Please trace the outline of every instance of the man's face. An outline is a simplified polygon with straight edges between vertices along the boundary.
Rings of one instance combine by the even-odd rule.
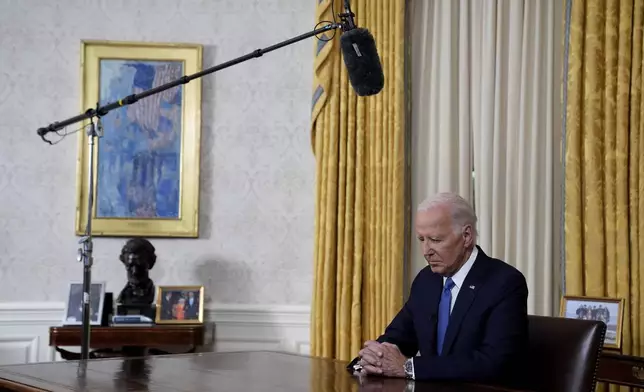
[[[461,233],[456,231],[452,221],[450,209],[446,206],[436,206],[427,211],[418,212],[416,218],[416,227],[417,237],[420,242],[424,257],[433,272],[443,276],[452,276],[462,265],[466,260],[465,256],[467,251],[471,247],[473,242],[471,225],[466,226]]]
[[[128,278],[131,283],[135,284],[140,282],[146,279],[148,275],[148,264],[144,257],[140,254],[136,252],[131,252],[124,255],[124,262],[128,271]]]

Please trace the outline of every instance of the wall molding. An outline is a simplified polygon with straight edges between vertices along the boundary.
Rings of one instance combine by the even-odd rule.
[[[43,324],[52,325],[56,325],[62,321],[62,313],[64,310],[64,303],[60,302],[6,302],[0,304],[0,326],[13,325],[30,325],[34,324],[38,325]]]
[[[3,351],[10,351],[19,350],[17,354],[24,363],[38,362],[40,341],[40,337],[31,335],[17,335],[4,336],[0,337],[0,353]]]
[[[284,324],[296,326],[310,326],[310,307],[305,305],[266,305],[244,304],[214,304],[205,307],[204,311],[206,320],[230,324],[240,323],[245,324]],[[16,322],[23,324],[26,322],[61,321],[65,305],[63,302],[0,302],[0,325]]]
[[[204,320],[210,325],[214,325],[214,333],[207,333],[205,351],[240,351],[263,350],[284,351],[305,354],[309,354],[310,306],[293,305],[210,304],[205,310]],[[60,359],[54,355],[54,350],[48,346],[49,338],[49,327],[61,325],[64,302],[5,302],[0,305],[0,364],[50,361]]]

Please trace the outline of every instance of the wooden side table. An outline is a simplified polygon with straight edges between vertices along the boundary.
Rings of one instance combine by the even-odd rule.
[[[90,334],[90,348],[95,350],[90,352],[90,358],[104,358],[111,357],[177,354],[177,352],[168,352],[158,347],[178,349],[184,348],[179,353],[194,353],[198,347],[204,345],[205,325],[158,325],[147,327],[91,327]],[[60,326],[58,327],[50,327],[49,334],[49,345],[54,346],[64,359],[71,360],[80,360],[80,354],[61,349],[60,346],[81,346],[82,336],[82,326]]]

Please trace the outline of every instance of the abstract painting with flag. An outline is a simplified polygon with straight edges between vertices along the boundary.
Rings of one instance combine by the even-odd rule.
[[[97,217],[142,218],[178,218],[179,212],[181,134],[182,87],[178,86],[143,99],[129,106],[112,111],[103,120],[105,129],[108,129],[100,143],[98,155]],[[137,94],[180,78],[183,74],[183,63],[178,61],[139,61],[103,59],[100,64],[101,85],[100,102],[106,104],[133,93]]]
[[[187,83],[168,88],[111,111],[101,118],[103,133],[94,149],[94,200],[92,214],[92,234],[100,236],[193,237],[198,237],[201,115],[201,79],[197,78]],[[129,96],[143,93],[202,71],[202,45],[195,44],[100,41],[83,41],[81,48],[82,82],[82,104],[85,109],[120,101]],[[87,221],[89,158],[87,147],[89,141],[85,133],[80,133],[77,192],[76,234],[83,235]]]

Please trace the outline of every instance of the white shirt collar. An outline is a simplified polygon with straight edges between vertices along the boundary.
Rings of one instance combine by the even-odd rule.
[[[451,277],[456,287],[460,289],[462,286],[477,257],[478,253],[478,249],[475,245],[471,254],[465,264]],[[443,276],[443,282],[444,284],[447,278]]]

